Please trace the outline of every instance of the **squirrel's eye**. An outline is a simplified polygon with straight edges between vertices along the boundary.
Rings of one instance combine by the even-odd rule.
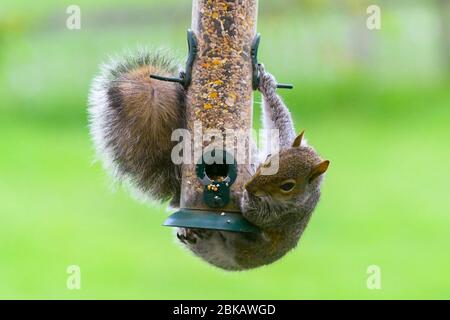
[[[280,187],[280,188],[282,191],[286,191],[286,192],[290,191],[294,188],[295,184],[296,183],[291,182],[287,182],[283,184]]]

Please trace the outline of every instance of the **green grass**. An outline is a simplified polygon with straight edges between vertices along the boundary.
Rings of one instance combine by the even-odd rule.
[[[227,273],[206,265],[175,244],[171,230],[160,226],[167,215],[165,207],[139,204],[121,189],[111,193],[110,182],[98,163],[92,164],[93,154],[83,115],[79,115],[79,126],[70,126],[65,122],[49,124],[44,118],[32,121],[26,116],[14,113],[2,118],[0,129],[2,156],[0,160],[1,175],[0,186],[2,219],[0,237],[0,298],[301,298],[446,298],[450,284],[446,272],[450,267],[448,230],[450,223],[447,189],[448,171],[442,169],[449,156],[448,148],[444,148],[448,134],[448,92],[441,92],[446,98],[443,105],[434,105],[437,111],[429,112],[425,107],[419,112],[383,120],[371,115],[343,113],[320,114],[317,118],[313,111],[294,109],[297,126],[306,128],[310,143],[317,147],[332,163],[323,190],[323,198],[298,248],[280,261],[270,266],[249,272]],[[78,264],[82,271],[82,291],[70,291],[65,288],[66,269],[69,264]],[[382,272],[382,291],[371,291],[366,288],[366,267],[372,264],[380,265]],[[395,100],[394,91],[372,103],[385,106]],[[321,99],[328,93],[309,90],[309,94]]]
[[[2,97],[0,114],[0,298],[40,298],[235,299],[430,298],[449,298],[450,282],[449,230],[450,224],[448,189],[449,171],[446,166],[450,153],[448,146],[450,106],[450,88],[432,68],[402,75],[403,66],[393,71],[395,80],[373,71],[373,66],[356,70],[314,70],[307,55],[303,44],[289,42],[289,37],[298,35],[299,28],[284,28],[287,37],[279,37],[271,26],[278,21],[269,17],[259,23],[265,35],[261,56],[267,66],[282,81],[296,84],[296,90],[282,92],[293,114],[298,131],[304,127],[308,139],[331,164],[323,189],[323,197],[298,248],[273,265],[246,272],[228,273],[207,265],[183,249],[175,242],[172,230],[161,226],[168,214],[164,205],[144,204],[136,201],[122,188],[113,184],[98,162],[93,162],[94,154],[87,129],[86,102],[90,80],[97,70],[97,64],[109,53],[119,52],[126,46],[151,41],[156,45],[171,46],[184,53],[184,26],[155,26],[150,30],[118,28],[75,33],[38,31],[6,36],[0,60],[0,93]],[[367,267],[374,264],[380,266],[382,274],[382,290],[367,290]],[[81,290],[68,290],[66,268],[73,263],[81,268]],[[385,73],[394,63],[382,56],[375,59]],[[274,54],[266,43],[274,43],[277,48],[292,45],[291,50],[281,50],[281,57]],[[298,26],[297,17],[279,18],[284,25]],[[429,56],[417,56],[417,65],[427,66]],[[390,52],[389,41],[383,41],[384,52]],[[316,63],[327,65],[327,60],[316,56]],[[325,32],[322,40],[336,36]],[[422,52],[429,52],[426,40]],[[312,31],[314,23],[304,27]],[[295,59],[296,54],[306,58]]]

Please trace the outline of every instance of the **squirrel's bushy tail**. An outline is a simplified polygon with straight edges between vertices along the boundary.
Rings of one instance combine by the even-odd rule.
[[[165,51],[152,52],[142,49],[134,53],[127,53],[123,57],[113,58],[107,63],[102,65],[100,74],[93,81],[89,97],[89,113],[90,131],[98,156],[102,161],[104,166],[119,180],[130,184],[151,199],[163,201],[173,198],[173,203],[178,202],[180,186],[180,168],[171,162],[171,151],[175,142],[171,142],[172,131],[179,128],[185,128],[185,91],[180,84],[160,81],[149,78],[150,74],[156,74],[166,76],[176,76],[179,70],[176,61]]]

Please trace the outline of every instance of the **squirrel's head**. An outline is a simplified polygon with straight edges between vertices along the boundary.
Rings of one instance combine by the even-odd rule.
[[[302,195],[306,196],[318,188],[323,175],[326,171],[329,165],[329,160],[322,160],[313,148],[301,145],[303,135],[303,131],[294,141],[291,147],[280,151],[277,155],[273,156],[269,155],[265,162],[259,166],[255,174],[245,186],[247,192],[259,198],[268,198],[282,202],[288,201],[292,199],[297,199]],[[271,166],[272,161],[276,161],[275,156],[277,156],[279,161],[278,170],[275,174],[265,175],[263,169]]]

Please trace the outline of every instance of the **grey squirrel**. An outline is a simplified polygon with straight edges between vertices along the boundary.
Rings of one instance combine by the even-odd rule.
[[[180,69],[167,52],[151,52],[142,50],[135,54],[130,54],[103,65],[101,73],[93,82],[89,98],[90,131],[97,151],[104,164],[119,180],[127,182],[152,199],[162,201],[172,199],[171,206],[176,207],[179,203],[181,183],[180,167],[171,162],[171,151],[176,142],[170,140],[172,130],[186,127],[185,112],[185,89],[178,83],[163,82],[150,78],[150,74],[174,76]],[[269,155],[265,162],[260,164],[253,176],[246,184],[241,201],[241,210],[245,218],[260,228],[260,233],[238,233],[214,230],[177,228],[177,238],[194,253],[213,265],[228,270],[241,270],[253,268],[274,262],[296,246],[320,197],[320,186],[330,161],[321,159],[313,148],[307,145],[303,138],[303,133],[296,137],[290,112],[276,93],[276,80],[260,66],[260,77],[259,90],[263,97],[263,124],[266,129],[273,128],[278,129],[280,137],[279,166],[278,172],[273,175],[262,175],[261,169],[268,166],[275,155]]]

